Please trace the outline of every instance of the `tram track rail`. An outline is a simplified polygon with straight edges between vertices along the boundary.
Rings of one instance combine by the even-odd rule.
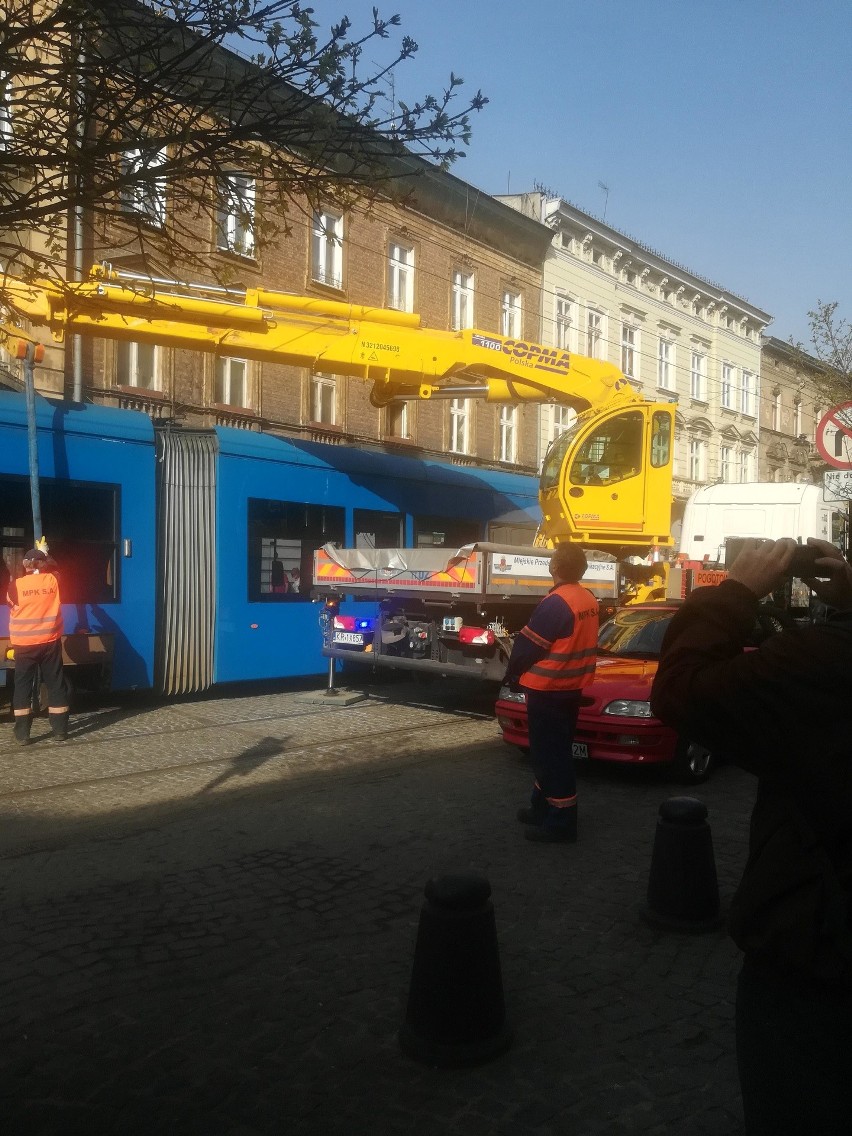
[[[0,802],[65,791],[78,791],[89,787],[106,785],[219,767],[235,761],[235,756],[221,755],[170,764],[115,772],[91,777],[75,777],[69,780],[5,790],[0,786]],[[97,738],[95,730],[88,730],[76,740],[72,734],[62,746],[62,751],[92,744],[114,744],[123,740],[153,739],[208,730],[221,730],[268,721],[285,723],[290,720],[308,718],[327,711],[323,706],[283,714],[253,715],[205,724],[191,723],[162,730],[134,731]],[[268,760],[287,758],[345,744],[353,739],[341,736],[300,742],[290,747],[269,745]],[[457,726],[460,718],[472,721],[487,721],[491,715],[456,708],[449,710],[428,705],[407,703],[406,707],[433,710],[447,716],[447,721],[438,720],[429,723],[429,731],[442,731]],[[417,723],[406,726],[396,723],[385,728],[369,730],[369,742],[378,741],[393,735],[401,740],[422,734],[425,724]],[[254,756],[263,757],[263,750],[264,739],[251,748]]]

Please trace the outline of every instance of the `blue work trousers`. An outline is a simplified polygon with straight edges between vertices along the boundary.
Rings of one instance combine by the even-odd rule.
[[[557,807],[569,807],[576,804],[576,781],[572,748],[581,698],[580,691],[542,691],[526,689],[530,756],[537,787],[548,803]]]

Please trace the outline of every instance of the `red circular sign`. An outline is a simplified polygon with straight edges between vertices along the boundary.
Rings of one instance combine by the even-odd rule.
[[[837,405],[825,413],[818,424],[816,432],[816,446],[824,461],[835,468],[843,470],[852,470],[852,400]]]

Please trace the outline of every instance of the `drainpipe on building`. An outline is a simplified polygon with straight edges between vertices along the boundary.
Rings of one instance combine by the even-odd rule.
[[[33,543],[40,541],[43,535],[42,527],[36,419],[35,398],[34,367],[35,344],[28,342],[23,360],[28,436],[28,448],[29,470],[33,525]]]
[[[74,281],[83,280],[83,206],[81,200],[76,200],[71,231],[72,246],[70,260],[73,270]],[[79,403],[83,401],[83,377],[82,338],[79,334],[73,336],[71,340],[73,391],[73,401]],[[82,152],[85,142],[85,128],[83,116],[79,111],[82,98],[80,89],[83,82],[83,67],[85,63],[85,54],[81,47],[77,53],[78,66],[77,93],[78,110],[74,128],[76,136],[78,154]],[[80,170],[76,171],[75,198],[80,194]]]

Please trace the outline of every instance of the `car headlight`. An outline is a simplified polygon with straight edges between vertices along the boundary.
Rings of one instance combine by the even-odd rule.
[[[619,699],[609,703],[602,712],[607,715],[642,718],[653,718],[650,702],[646,701]]]
[[[505,685],[500,688],[498,696],[499,700],[510,702],[523,703],[527,702],[524,692],[512,690],[509,686]]]

